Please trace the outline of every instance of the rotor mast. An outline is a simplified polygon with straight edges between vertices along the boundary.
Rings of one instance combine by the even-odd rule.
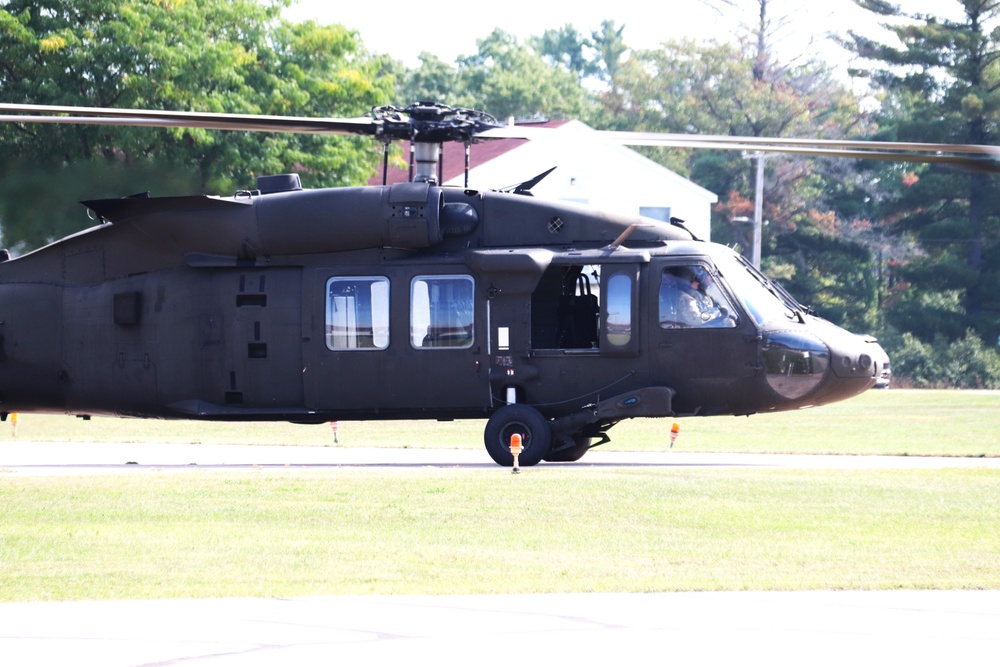
[[[419,182],[437,183],[438,177],[438,167],[441,153],[440,148],[440,144],[413,141],[414,151],[415,172],[412,181]]]
[[[456,108],[434,102],[419,102],[403,108],[392,106],[375,107],[371,113],[376,129],[375,136],[387,143],[396,140],[409,140],[412,144],[414,168],[413,181],[435,183],[439,180],[439,164],[441,156],[441,144],[448,141],[460,141],[467,145],[475,142],[478,134],[486,130],[502,127],[492,115],[472,109]]]

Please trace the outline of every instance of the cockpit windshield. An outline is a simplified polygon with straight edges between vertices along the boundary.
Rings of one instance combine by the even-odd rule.
[[[767,322],[791,320],[798,321],[800,312],[806,309],[799,304],[779,285],[773,282],[747,262],[735,255],[721,253],[714,258],[722,274],[746,310],[759,326]]]

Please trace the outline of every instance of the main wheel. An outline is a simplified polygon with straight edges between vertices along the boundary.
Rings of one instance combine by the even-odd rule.
[[[513,467],[513,456],[510,451],[510,437],[516,433],[521,434],[523,450],[519,456],[519,465],[524,466],[533,466],[540,462],[548,453],[551,446],[551,430],[548,422],[534,407],[518,404],[511,404],[500,408],[488,420],[484,434],[485,445],[488,453],[497,464],[508,467]]]
[[[590,448],[592,438],[580,436],[576,436],[572,438],[573,445],[564,449],[557,451],[551,451],[544,457],[546,461],[553,462],[573,462],[577,461],[585,455]]]

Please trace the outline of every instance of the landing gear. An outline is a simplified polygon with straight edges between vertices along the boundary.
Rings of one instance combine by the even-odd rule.
[[[510,451],[510,437],[515,433],[521,434],[523,450],[519,457],[519,464],[526,467],[536,465],[549,453],[552,442],[551,428],[548,421],[532,406],[520,404],[510,404],[500,408],[490,417],[485,429],[484,438],[487,451],[493,460],[500,466],[513,467],[513,456]]]

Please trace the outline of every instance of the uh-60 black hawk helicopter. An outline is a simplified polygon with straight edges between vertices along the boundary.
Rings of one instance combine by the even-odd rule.
[[[746,415],[829,403],[859,394],[873,385],[888,359],[873,338],[852,334],[818,317],[727,247],[697,240],[684,227],[530,197],[530,182],[508,193],[437,185],[440,143],[525,135],[527,128],[505,127],[481,112],[422,102],[406,108],[383,107],[364,118],[318,119],[2,104],[0,121],[108,124],[369,135],[386,143],[408,138],[416,149],[412,182],[383,186],[303,189],[296,175],[260,177],[255,188],[231,196],[133,197],[85,201],[101,224],[0,265],[0,413],[41,412],[216,420],[262,420],[316,423],[332,420],[486,418],[485,448],[496,463],[511,466],[510,435],[523,435],[522,465],[579,459],[622,419],[694,415]],[[993,147],[771,140],[627,133],[597,133],[608,141],[827,154],[882,159],[957,162],[977,166],[995,156]]]

